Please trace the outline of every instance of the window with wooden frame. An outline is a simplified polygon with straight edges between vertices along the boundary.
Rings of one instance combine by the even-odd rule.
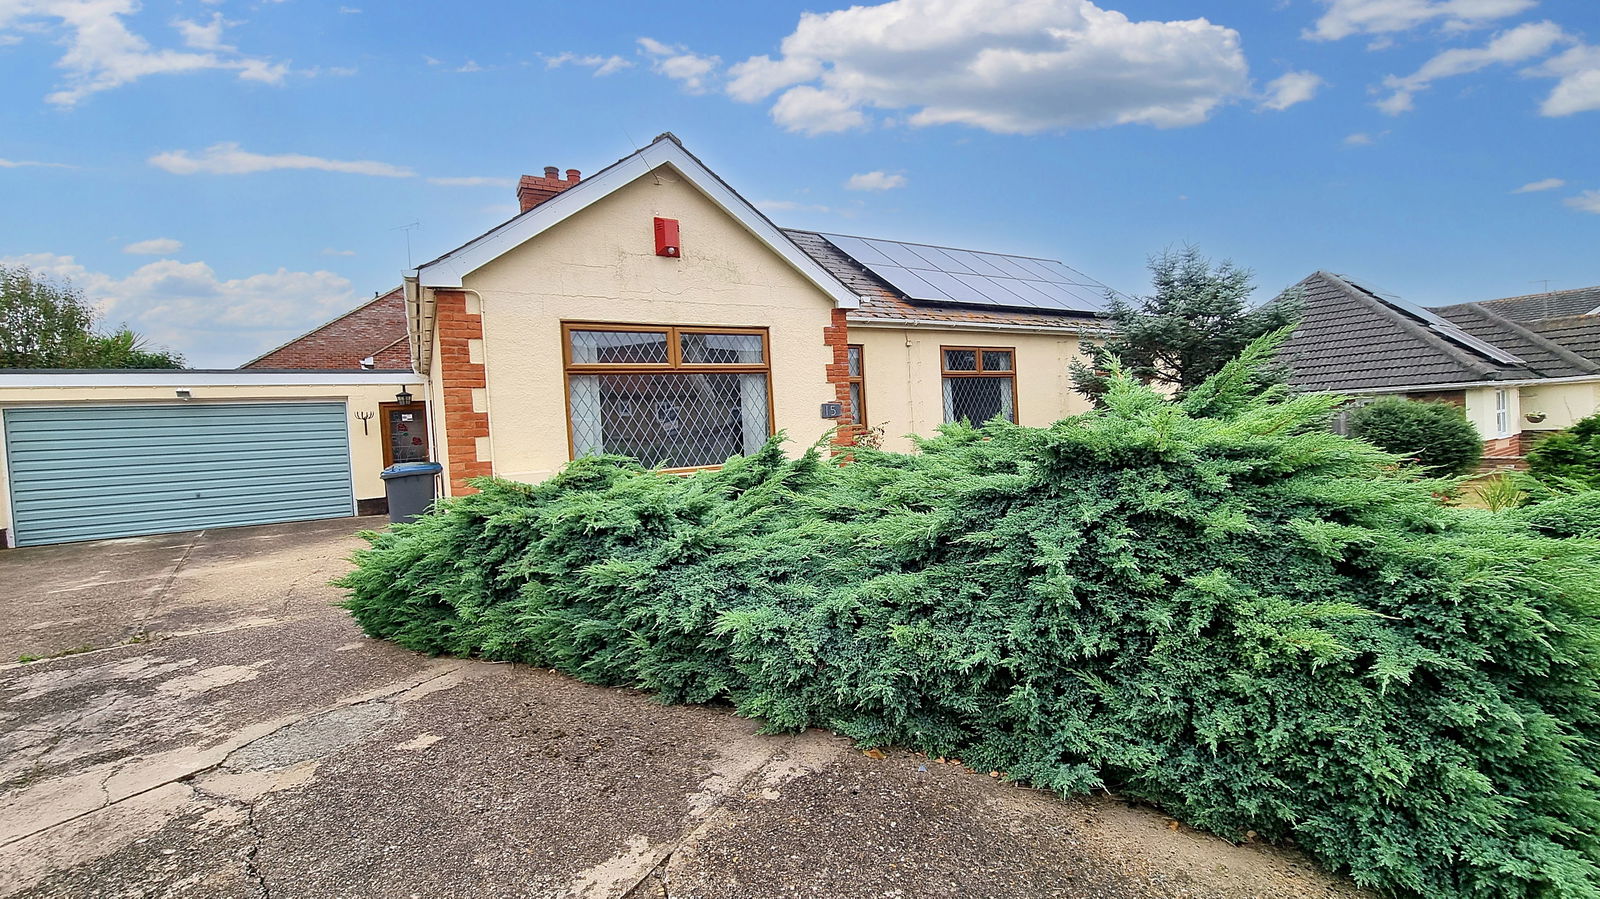
[[[973,425],[980,425],[996,417],[1016,422],[1014,347],[941,347],[943,405],[945,422],[965,421]]]
[[[864,384],[864,352],[861,345],[847,345],[848,378],[847,376],[850,407],[850,422],[857,425],[865,425],[867,421]]]
[[[765,328],[729,328],[590,323],[564,323],[562,329],[571,455],[617,454],[633,457],[646,464],[678,468],[717,466],[731,456],[756,452],[773,432],[768,334]]]

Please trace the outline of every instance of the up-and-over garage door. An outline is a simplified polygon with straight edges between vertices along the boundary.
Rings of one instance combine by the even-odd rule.
[[[354,515],[345,403],[339,402],[286,403],[137,405],[4,410],[4,427],[12,521],[16,545],[32,545]]]

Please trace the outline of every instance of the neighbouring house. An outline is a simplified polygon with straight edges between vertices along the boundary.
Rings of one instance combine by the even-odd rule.
[[[374,370],[409,370],[410,362],[406,334],[405,301],[402,287],[396,287],[295,339],[244,363],[240,369],[347,371]]]
[[[1319,271],[1299,283],[1303,306],[1302,322],[1280,352],[1293,371],[1291,382],[1300,389],[1339,392],[1355,396],[1400,395],[1415,399],[1448,402],[1459,405],[1484,437],[1489,465],[1513,467],[1540,436],[1566,428],[1600,409],[1600,286],[1426,309],[1350,277]]]
[[[678,470],[714,466],[785,431],[795,452],[822,438],[849,445],[868,428],[882,428],[887,447],[908,448],[908,434],[929,434],[946,421],[1003,418],[1039,426],[1088,407],[1072,389],[1067,369],[1085,336],[1102,333],[1107,287],[1052,260],[779,228],[668,134],[588,178],[551,168],[519,181],[520,215],[407,274],[405,288],[411,360],[426,382],[436,459],[446,466],[445,491],[468,492],[467,478],[492,474],[525,481],[543,480],[580,454],[619,453]]]

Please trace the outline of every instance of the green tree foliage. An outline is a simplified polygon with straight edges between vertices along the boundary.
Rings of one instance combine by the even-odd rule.
[[[1396,397],[1386,397],[1351,411],[1348,425],[1350,435],[1413,461],[1427,473],[1437,477],[1449,477],[1467,473],[1475,469],[1483,455],[1482,437],[1454,404],[1417,401]]]
[[[1572,428],[1545,438],[1526,455],[1530,473],[1542,481],[1600,490],[1600,413],[1578,421]]]
[[[98,315],[79,290],[68,284],[56,284],[41,278],[24,267],[0,266],[0,368],[184,368],[183,356],[153,347],[125,326],[108,333],[97,332]]]
[[[1132,303],[1113,296],[1107,315],[1115,333],[1101,344],[1086,347],[1087,361],[1075,361],[1070,368],[1076,390],[1096,401],[1106,392],[1108,374],[1115,362],[1126,373],[1146,383],[1164,385],[1182,394],[1204,382],[1258,338],[1296,324],[1299,313],[1299,295],[1287,294],[1254,309],[1248,301],[1255,288],[1252,272],[1225,261],[1215,266],[1194,246],[1153,256],[1148,263],[1155,292]],[[1260,365],[1253,375],[1262,386],[1283,380],[1285,373],[1280,367]]]
[[[373,535],[341,585],[363,630],[414,649],[555,667],[591,683],[646,688],[673,702],[725,701],[773,731],[822,726],[870,745],[906,745],[1068,795],[1104,788],[1152,802],[1190,824],[1234,839],[1249,831],[1302,846],[1325,864],[1398,897],[1600,897],[1600,541],[1546,536],[1517,516],[1446,507],[1393,454],[1329,433],[1323,424],[1337,397],[1253,392],[1254,368],[1271,348],[1261,344],[1179,402],[1114,371],[1101,409],[1042,428],[949,425],[909,456],[859,447],[843,465],[812,450],[791,461],[776,442],[717,471],[670,477],[618,458],[583,458],[538,486],[488,479],[418,522]]]

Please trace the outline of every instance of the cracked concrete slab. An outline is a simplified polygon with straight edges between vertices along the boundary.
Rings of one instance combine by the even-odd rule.
[[[831,733],[759,736],[756,724],[714,707],[665,707],[643,693],[584,685],[551,672],[504,664],[425,658],[361,636],[325,581],[344,568],[360,522],[346,521],[0,552],[0,632],[37,648],[81,645],[142,626],[149,639],[27,665],[0,666],[0,897],[411,897],[451,895],[601,899],[628,897],[1177,897],[1327,899],[1362,895],[1291,853],[1254,845],[1236,846],[1179,827],[1157,813],[1105,797],[1064,800],[906,752],[864,754]]]

